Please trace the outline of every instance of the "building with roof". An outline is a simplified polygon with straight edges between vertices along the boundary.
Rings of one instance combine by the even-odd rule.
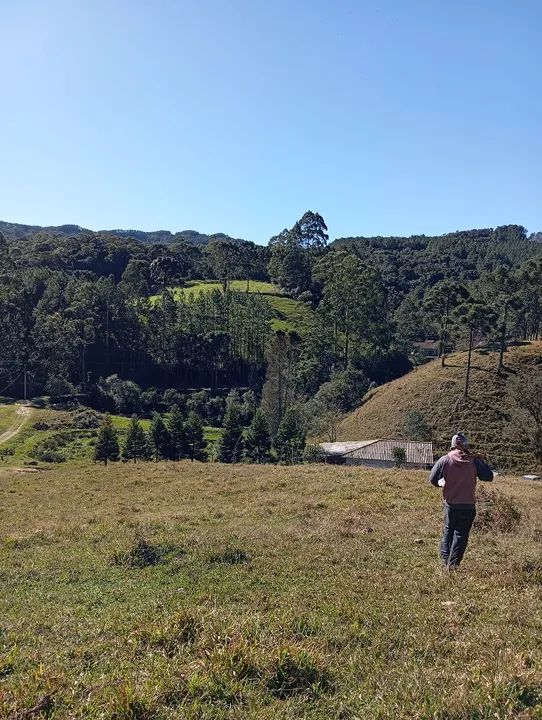
[[[433,464],[433,443],[427,442],[379,439],[377,440],[355,441],[321,443],[320,447],[323,452],[324,461],[333,464],[362,465],[376,467],[391,467],[395,466],[394,451],[397,447],[405,450],[405,467],[421,469],[430,468]]]
[[[421,356],[425,358],[434,358],[439,357],[440,353],[440,340],[426,340],[422,342],[414,342],[413,345]]]

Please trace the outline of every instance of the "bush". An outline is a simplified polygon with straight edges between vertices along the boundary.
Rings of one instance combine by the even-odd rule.
[[[100,427],[101,421],[101,417],[99,413],[92,409],[88,408],[84,408],[74,413],[72,420],[72,427],[79,429],[96,429]]]
[[[502,493],[496,490],[490,492],[482,487],[478,487],[477,494],[477,515],[474,524],[474,529],[482,532],[495,531],[506,533],[510,533],[516,530],[521,518],[521,513],[513,501]]]
[[[37,459],[47,463],[62,463],[66,461],[65,456],[59,452],[46,450],[40,453]]]
[[[165,408],[170,409],[174,404],[178,406],[184,415],[186,408],[186,400],[184,395],[177,390],[173,388],[169,388],[164,391],[162,401]]]
[[[141,404],[141,388],[135,383],[128,380],[123,380],[116,375],[112,375],[107,378],[103,384],[103,389],[108,396],[113,400],[117,413],[129,415],[139,412]]]
[[[110,559],[110,564],[131,568],[142,568],[168,562],[186,554],[186,552],[182,547],[163,544],[155,544],[148,541],[144,538],[136,535],[134,542],[127,548],[114,552]]]
[[[111,564],[133,568],[140,568],[157,565],[161,560],[164,553],[163,548],[152,544],[148,542],[145,539],[141,538],[136,541],[134,545],[127,550],[114,553],[111,559]]]
[[[400,447],[394,447],[392,453],[393,460],[395,467],[399,468],[405,465],[406,461],[406,452],[404,448]]]
[[[70,441],[73,435],[66,431],[58,431],[45,438],[36,444],[31,452],[31,456],[37,460],[49,463],[60,463],[66,461],[66,456],[62,451]]]
[[[46,392],[53,397],[57,397],[67,395],[72,395],[75,391],[74,386],[64,378],[56,376],[50,377],[45,386]]]
[[[303,460],[308,463],[315,463],[323,461],[325,454],[321,447],[317,444],[308,444],[305,448],[303,455]]]

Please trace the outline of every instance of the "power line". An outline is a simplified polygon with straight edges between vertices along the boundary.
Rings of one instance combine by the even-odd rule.
[[[21,375],[21,371],[19,371],[12,381],[10,381],[8,385],[1,389],[0,390],[0,395],[4,393],[5,391],[6,390],[10,388],[20,376]]]

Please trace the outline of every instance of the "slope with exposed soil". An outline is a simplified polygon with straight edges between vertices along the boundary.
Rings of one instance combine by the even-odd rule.
[[[436,360],[417,368],[407,375],[383,386],[368,394],[360,407],[344,419],[339,428],[338,440],[353,440],[378,437],[404,437],[403,426],[407,414],[412,411],[421,411],[432,428],[437,451],[445,451],[452,433],[462,429],[471,439],[471,444],[478,450],[484,453],[498,466],[507,466],[526,472],[538,469],[534,458],[525,445],[514,437],[513,417],[514,402],[511,390],[512,382],[519,371],[527,371],[530,377],[542,375],[542,341],[511,347],[505,355],[506,372],[497,374],[498,353],[479,350],[473,353],[471,380],[468,401],[463,400],[463,393],[467,353],[457,353],[447,358],[445,368]]]

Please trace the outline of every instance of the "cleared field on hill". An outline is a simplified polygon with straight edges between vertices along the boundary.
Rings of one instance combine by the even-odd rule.
[[[273,316],[271,323],[273,329],[286,331],[293,330],[302,333],[306,330],[312,319],[312,311],[306,304],[285,296],[271,283],[260,281],[250,280],[248,292],[253,293],[259,293],[265,295],[272,308]],[[214,290],[222,291],[222,284],[214,281],[189,281],[185,287],[173,289],[174,296],[178,298],[182,295],[187,296],[192,295],[196,297],[203,292],[210,292]],[[247,292],[247,280],[233,280],[230,286],[233,291],[240,292]],[[155,302],[159,295],[150,297],[151,302]]]
[[[31,417],[19,419],[22,424],[16,435],[0,446],[0,457],[3,451],[8,453],[0,463],[0,467],[5,466],[16,466],[39,460],[46,449],[61,453],[69,463],[87,464],[93,454],[93,448],[98,431],[96,428],[84,430],[73,426],[73,413],[50,409],[32,408]],[[131,418],[112,414],[112,421],[118,432],[119,442],[122,447]],[[0,406],[0,423],[5,416],[5,423],[12,422],[5,427],[6,430],[18,421],[16,411],[20,406]],[[208,426],[203,430],[207,441],[217,440],[221,429]],[[147,431],[150,426],[150,420],[143,418],[140,425]],[[13,408],[13,416],[6,414],[2,415],[3,410]],[[4,431],[0,429],[0,434]]]
[[[499,480],[500,489],[524,512],[518,531],[507,535],[493,530],[474,535],[461,573],[442,576],[435,557],[441,514],[439,492],[426,484],[426,474],[324,466],[281,467],[205,465],[185,462],[101,467],[62,467],[30,477],[5,469],[0,471],[0,557],[3,591],[0,595],[0,717],[41,706],[41,717],[95,719],[341,719],[369,718],[450,720],[539,718],[542,707],[542,566],[540,555],[542,486],[515,480]]]
[[[449,357],[443,369],[438,359],[417,368],[412,372],[369,393],[362,406],[346,417],[338,428],[338,440],[352,440],[379,437],[401,437],[403,423],[408,412],[416,410],[423,412],[433,429],[437,446],[442,452],[446,449],[452,435],[459,430],[466,432],[476,449],[487,453],[492,461],[511,467],[516,467],[524,473],[537,469],[537,462],[524,446],[512,437],[510,419],[513,404],[509,395],[510,383],[519,370],[527,370],[531,376],[542,374],[542,341],[511,348],[505,355],[506,372],[500,375],[496,373],[498,352],[474,351],[468,403],[463,402],[463,393],[467,353],[457,353]]]

